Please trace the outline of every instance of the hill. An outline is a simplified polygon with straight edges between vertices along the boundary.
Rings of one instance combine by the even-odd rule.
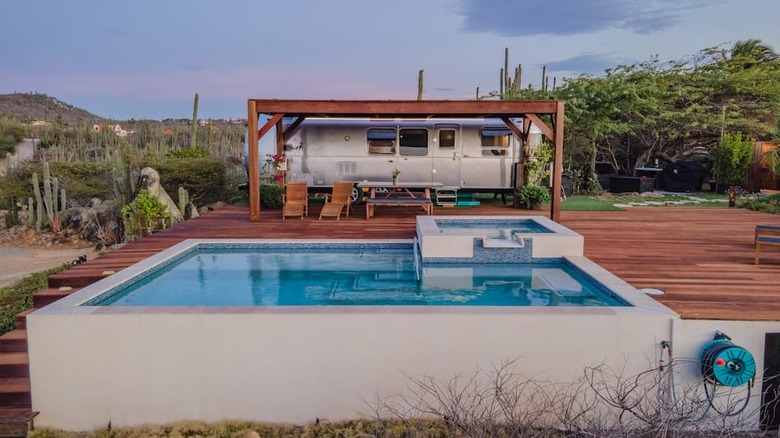
[[[0,95],[0,114],[11,116],[25,122],[34,120],[55,121],[60,117],[66,124],[75,124],[84,122],[93,123],[105,121],[105,119],[82,109],[66,103],[45,94],[31,93],[15,93],[13,94],[4,94]]]

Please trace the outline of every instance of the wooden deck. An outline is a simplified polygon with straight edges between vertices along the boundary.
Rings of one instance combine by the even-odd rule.
[[[683,318],[735,320],[780,320],[780,251],[763,251],[761,265],[755,267],[753,239],[755,224],[780,224],[780,216],[732,208],[646,207],[617,212],[562,212],[562,224],[585,236],[585,255],[636,287],[663,289],[666,294],[654,297],[680,314]],[[365,219],[363,206],[356,206],[351,216],[340,220],[317,220],[319,207],[313,205],[307,220],[289,219],[282,221],[280,211],[263,211],[260,222],[250,223],[248,207],[229,206],[130,244],[119,250],[50,277],[50,287],[70,286],[82,287],[185,239],[191,238],[412,238],[415,233],[415,212],[404,209],[384,209],[369,221]],[[499,206],[481,206],[474,208],[436,208],[434,214],[445,215],[528,215],[528,211]]]
[[[666,290],[664,295],[653,297],[688,319],[780,321],[780,251],[764,250],[761,265],[755,267],[753,241],[755,224],[780,225],[780,217],[741,209],[717,208],[665,208],[636,208],[619,212],[562,212],[562,223],[585,236],[585,255],[638,288],[654,288]],[[349,219],[317,221],[320,206],[312,206],[308,218],[281,220],[281,211],[263,211],[260,222],[249,222],[249,207],[229,206],[140,240],[108,254],[49,277],[49,287],[35,294],[33,298],[34,308],[40,308],[85,286],[188,238],[413,238],[417,210],[390,208],[381,210],[370,220],[365,220],[365,207],[357,206]],[[34,310],[29,310],[17,316],[17,329],[0,337],[0,430],[25,431],[36,414],[31,409],[27,347],[26,315]],[[481,206],[467,209],[435,208],[434,215],[529,215],[527,211],[498,206]],[[61,286],[72,286],[70,290],[60,290]]]

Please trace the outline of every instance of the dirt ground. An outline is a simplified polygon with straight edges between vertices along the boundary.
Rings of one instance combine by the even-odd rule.
[[[75,239],[62,238],[61,236],[41,235],[30,229],[15,228],[0,230],[0,288],[5,287],[30,274],[58,266],[72,261],[83,255],[90,259],[98,256],[92,244]]]

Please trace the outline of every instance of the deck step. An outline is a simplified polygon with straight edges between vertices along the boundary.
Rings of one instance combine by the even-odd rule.
[[[5,377],[0,379],[0,406],[8,408],[31,408],[30,378],[26,377]]]
[[[15,352],[13,353],[4,353],[0,354],[0,378],[29,378],[29,361],[27,352]]]
[[[18,314],[17,313],[16,320],[16,329],[25,329],[26,331],[26,316],[38,309],[36,309],[32,308],[25,311]]]
[[[36,308],[41,308],[54,302],[79,290],[78,288],[63,287],[61,288],[51,288],[43,289],[33,294],[33,306]]]
[[[0,407],[0,438],[22,437],[26,437],[29,431],[33,430],[33,420],[38,413],[29,408],[4,408]]]
[[[66,287],[79,288],[87,286],[104,278],[119,270],[108,269],[110,270],[103,270],[77,273],[66,271],[50,276],[47,281],[49,288],[56,289],[62,287]]]
[[[23,329],[15,329],[0,336],[0,353],[27,352],[27,331]]]

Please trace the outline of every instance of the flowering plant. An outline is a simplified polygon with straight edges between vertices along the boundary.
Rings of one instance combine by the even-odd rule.
[[[282,180],[283,176],[280,172],[286,170],[286,156],[283,154],[266,154],[265,167],[267,175],[266,179],[271,180],[278,182]]]

